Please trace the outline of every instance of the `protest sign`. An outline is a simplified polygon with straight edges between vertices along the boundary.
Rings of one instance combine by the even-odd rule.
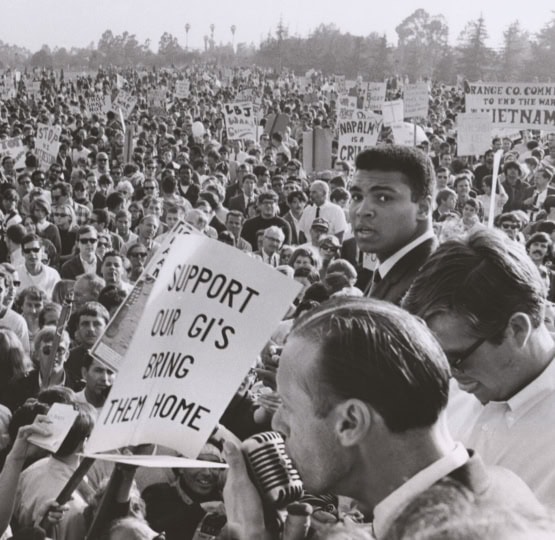
[[[122,90],[120,90],[117,95],[112,105],[112,110],[115,112],[121,110],[123,116],[126,120],[129,117],[137,103],[137,98],[130,93]]]
[[[333,133],[328,129],[324,129],[320,127],[316,127],[312,130],[303,132],[303,167],[307,173],[315,171],[322,171],[331,169],[332,159],[332,149]]]
[[[185,99],[189,97],[190,89],[190,82],[187,80],[177,80],[175,86],[175,97],[181,99]]]
[[[344,95],[340,95],[337,100],[338,108],[352,109],[356,109],[357,107],[357,97],[355,96]]]
[[[483,154],[491,145],[491,119],[489,113],[486,112],[482,113],[459,113],[457,116],[457,156],[471,156]]]
[[[466,112],[489,112],[493,129],[510,127],[520,129],[539,129],[555,131],[555,84],[529,83],[485,83],[477,82],[468,84],[468,91],[465,95]]]
[[[299,284],[234,248],[200,235],[177,235],[154,282],[134,335],[128,344],[123,364],[86,447],[86,453],[95,453],[126,446],[146,443],[161,444],[177,451],[189,458],[196,458],[253,363],[300,289]]]
[[[367,88],[362,87],[361,91],[365,96],[364,107],[371,110],[376,111],[380,111],[385,100],[386,92],[386,82],[369,82],[366,87]]]
[[[277,115],[271,114],[266,117],[266,122],[264,130],[264,133],[270,136],[275,132],[279,133],[283,136],[285,133],[286,129],[290,122],[290,118],[288,114],[281,113]]]
[[[344,75],[340,76],[336,75],[335,78],[335,89],[338,94],[342,94],[347,93],[347,89],[345,77]]]
[[[12,82],[9,77],[0,77],[0,99],[5,100],[9,99],[15,96],[15,94]]]
[[[257,124],[254,112],[253,104],[249,103],[230,103],[224,105],[223,109],[228,139],[232,140],[241,139],[256,140],[256,128]]]
[[[429,92],[427,83],[421,82],[423,83],[410,84],[405,87],[403,100],[404,110],[404,118],[426,118],[428,114],[428,106]]]
[[[0,160],[6,156],[10,156],[14,160],[15,168],[18,169],[25,167],[25,157],[27,149],[23,142],[21,137],[14,137],[12,138],[0,140]]]
[[[40,97],[41,85],[41,81],[32,81],[28,86],[28,90],[30,95],[36,98]]]
[[[425,133],[421,127],[409,122],[397,122],[391,124],[395,144],[406,146],[412,146],[420,144],[421,142],[428,141]],[[416,129],[416,138],[415,135],[415,127]]]
[[[381,109],[382,109],[383,123],[386,127],[396,123],[402,122],[404,118],[404,108],[402,99],[393,101],[383,102]]]
[[[47,169],[55,162],[58,154],[60,144],[59,141],[61,133],[61,126],[48,126],[44,124],[38,124],[37,128],[37,132],[35,140],[35,153],[42,168]]]
[[[152,114],[157,115],[164,116],[166,112],[166,88],[156,88],[148,91],[148,96],[149,108]]]
[[[48,451],[53,453],[57,452],[74,423],[79,413],[72,405],[57,403],[53,403],[46,416],[49,421],[50,434],[46,435],[34,434],[29,437],[29,441],[35,445]]]
[[[382,125],[382,118],[374,113],[357,109],[342,109],[340,117],[338,119],[338,149],[337,158],[343,161],[354,162],[356,155],[365,149],[376,144]]]
[[[96,95],[91,97],[87,99],[87,109],[90,116],[96,115],[101,118],[110,110],[112,110],[111,97],[108,95],[104,96],[100,95]]]

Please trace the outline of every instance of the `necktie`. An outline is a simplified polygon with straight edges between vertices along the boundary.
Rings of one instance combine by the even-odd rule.
[[[379,283],[381,282],[382,278],[379,272],[378,268],[376,268],[373,274],[368,296],[372,297]]]
[[[320,216],[320,208],[321,207],[317,206],[315,218],[319,218]]]

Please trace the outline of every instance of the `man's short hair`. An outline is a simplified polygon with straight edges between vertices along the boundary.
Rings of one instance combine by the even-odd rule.
[[[520,175],[523,172],[519,163],[515,161],[509,161],[504,164],[503,168],[503,172],[505,173],[510,169],[512,168],[517,170]]]
[[[237,210],[231,210],[227,213],[226,218],[226,224],[231,216],[232,217],[240,218],[242,223],[245,219],[245,218],[244,214],[241,211]]]
[[[290,204],[295,200],[297,199],[304,203],[307,203],[308,199],[306,195],[303,191],[299,190],[297,190],[290,192],[287,196],[287,203]]]
[[[296,337],[311,340],[320,351],[318,363],[312,370],[312,379],[316,384],[307,389],[312,398],[316,415],[325,417],[339,400],[358,399],[368,404],[380,414],[389,430],[398,433],[417,428],[424,428],[435,424],[447,404],[450,372],[445,355],[423,322],[393,304],[361,298],[343,298],[325,303],[301,317],[294,326],[288,339]]]
[[[86,234],[90,234],[94,233],[96,235],[98,234],[96,228],[95,228],[91,225],[84,225],[79,228],[78,233],[78,238]]]
[[[452,313],[465,319],[477,337],[487,337],[492,343],[500,343],[508,321],[515,312],[522,312],[529,315],[534,327],[538,327],[543,320],[546,286],[536,266],[525,252],[522,246],[506,237],[503,233],[493,230],[478,230],[465,237],[444,242],[430,257],[421,269],[403,301],[402,307],[427,321],[434,316]]]
[[[110,318],[110,316],[107,310],[101,303],[93,301],[89,301],[84,304],[79,311],[77,317],[79,322],[82,316],[99,317],[105,320],[106,325]]]
[[[549,234],[545,232],[536,232],[530,236],[526,243],[526,249],[528,250],[533,243],[544,243],[548,244],[549,248],[552,248],[553,242]],[[550,256],[551,249],[549,249],[547,256]]]
[[[41,239],[37,234],[33,233],[29,233],[24,236],[21,241],[21,245],[23,246],[32,242],[37,242],[41,243]]]
[[[436,196],[436,204],[439,206],[442,202],[446,201],[450,196],[458,197],[455,191],[449,188],[444,188],[439,191]]]
[[[103,209],[95,209],[91,212],[96,218],[98,223],[101,224],[108,225],[110,220],[109,214],[107,210]]]
[[[278,202],[279,198],[276,192],[270,190],[260,194],[258,198],[258,204],[261,204],[266,201],[269,200],[276,203]]]
[[[119,258],[123,266],[123,259],[124,259],[123,255],[114,250],[109,250],[111,251],[106,252],[102,260],[102,266],[104,265],[105,261],[109,258]]]
[[[378,170],[386,172],[402,172],[408,179],[413,201],[416,201],[424,197],[433,196],[435,184],[435,175],[432,161],[419,149],[407,146],[391,145],[366,149],[358,154],[355,161],[355,167],[359,170],[369,171]]]

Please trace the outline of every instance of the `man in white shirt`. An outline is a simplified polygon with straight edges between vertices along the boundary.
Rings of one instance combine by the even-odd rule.
[[[101,268],[102,274],[107,286],[113,285],[123,290],[128,294],[134,286],[130,283],[122,279],[125,273],[122,256],[118,253],[114,251],[110,251],[105,254]]]
[[[321,217],[329,222],[329,233],[335,235],[341,242],[347,228],[347,224],[344,212],[339,206],[329,201],[329,185],[325,182],[321,180],[315,180],[310,187],[310,198],[313,204],[312,206],[307,206],[304,210],[299,223],[299,229],[304,233],[306,238],[310,238],[310,229],[314,220]]]
[[[82,376],[85,382],[84,389],[76,394],[76,401],[84,403],[88,403],[94,407],[95,411],[99,414],[106,401],[108,395],[115,379],[115,373],[104,365],[97,361],[89,354],[85,354],[83,361],[82,372]]]
[[[478,507],[484,502],[512,502],[530,510],[541,511],[541,507],[524,483],[508,471],[486,469],[478,456],[453,440],[445,425],[445,408],[448,400],[449,366],[439,345],[421,321],[392,304],[360,298],[339,300],[321,305],[297,321],[282,350],[277,373],[277,388],[282,402],[273,418],[272,427],[283,435],[288,453],[299,472],[307,492],[312,494],[333,493],[356,499],[360,509],[373,523],[375,538],[383,538],[397,515],[416,496],[446,477],[470,490]],[[250,480],[239,446],[227,442],[224,446],[225,458],[230,467],[224,492],[228,522],[238,529],[238,538],[268,539],[263,519],[262,505]]]
[[[546,286],[534,263],[517,243],[507,240],[502,233],[490,229],[473,232],[467,237],[440,246],[424,265],[402,304],[405,308],[424,319],[443,347],[460,390],[454,393],[448,411],[449,423],[457,437],[480,453],[487,464],[503,466],[518,474],[529,486],[541,502],[555,509],[555,468],[553,462],[555,407],[555,341],[544,323]]]
[[[54,287],[61,279],[59,273],[53,268],[46,265],[42,262],[42,244],[39,236],[35,234],[28,234],[22,240],[22,249],[24,257],[24,264],[17,267],[21,283],[21,290],[31,286],[37,287],[41,289],[47,294],[48,298],[52,298],[52,294]]]

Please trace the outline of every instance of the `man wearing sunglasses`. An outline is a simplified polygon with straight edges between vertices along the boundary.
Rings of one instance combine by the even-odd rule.
[[[443,243],[423,266],[403,302],[404,308],[424,319],[441,344],[451,366],[452,374],[461,390],[452,394],[448,416],[450,427],[458,439],[480,453],[487,464],[503,466],[515,472],[528,484],[542,503],[555,508],[555,469],[552,456],[555,445],[555,431],[552,426],[555,420],[555,342],[545,325],[546,286],[534,263],[519,245],[506,239],[499,231],[479,230],[465,238]]]
[[[17,268],[20,277],[21,285],[21,290],[31,286],[35,286],[42,290],[47,294],[48,298],[52,298],[52,294],[54,287],[60,280],[60,274],[53,268],[43,263],[42,258],[43,251],[40,237],[35,234],[28,234],[22,240],[22,249],[25,263]]]
[[[101,275],[101,260],[96,254],[96,250],[98,239],[98,233],[95,227],[91,225],[85,225],[80,228],[78,234],[78,239],[77,244],[79,248],[79,253],[63,264],[61,270],[61,275],[63,279],[68,279],[75,280],[80,276],[84,274],[94,274]]]

